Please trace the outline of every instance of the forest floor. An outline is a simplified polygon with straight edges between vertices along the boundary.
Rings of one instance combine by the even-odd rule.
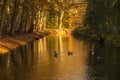
[[[34,41],[32,40],[36,40],[43,37],[49,33],[45,31],[41,32],[38,32],[40,33],[36,32],[26,34],[22,34],[10,36],[6,34],[5,33],[2,37],[2,39],[0,39],[0,54],[4,54],[10,51],[11,50],[17,49],[16,48],[24,45],[28,43],[29,42]]]

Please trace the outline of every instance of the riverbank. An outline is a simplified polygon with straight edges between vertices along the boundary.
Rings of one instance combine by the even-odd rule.
[[[46,31],[42,31],[44,32],[38,32],[40,33],[36,32],[25,34],[16,35],[16,34],[12,36],[10,36],[6,34],[5,33],[2,37],[2,39],[0,39],[0,54],[4,54],[10,51],[11,50],[16,49],[16,48],[24,45],[28,43],[29,42],[34,41],[32,40],[36,40],[40,38],[45,37],[43,36],[50,34]]]
[[[74,37],[79,38],[83,38],[83,39],[95,42],[106,45],[107,46],[116,47],[114,48],[118,47],[117,48],[119,47],[120,49],[120,38],[118,33],[107,33],[105,32],[101,33],[93,29],[91,29],[88,27],[80,27],[76,29],[75,29],[72,34],[73,34]]]

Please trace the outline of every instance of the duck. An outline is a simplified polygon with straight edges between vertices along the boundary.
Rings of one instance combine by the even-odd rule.
[[[99,56],[95,58],[98,60],[101,60],[102,58],[103,57]]]
[[[71,52],[71,55],[73,55],[73,52]]]
[[[94,55],[95,53],[96,52],[92,51],[91,54]]]
[[[73,55],[73,52],[68,51],[68,55]]]
[[[55,50],[54,55],[56,57],[58,57],[58,54]]]
[[[94,49],[91,49],[89,50],[92,55],[94,55],[95,54]]]

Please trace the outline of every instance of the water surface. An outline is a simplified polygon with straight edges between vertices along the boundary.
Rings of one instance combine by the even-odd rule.
[[[108,47],[104,47],[100,45],[95,45],[90,42],[89,42],[82,40],[78,40],[74,38],[71,36],[48,36],[30,43],[22,47],[18,48],[15,50],[3,55],[0,55],[0,80],[120,80],[120,69],[119,71],[120,64],[119,59],[120,61],[120,51],[119,49],[115,49]],[[73,53],[73,55],[68,55],[68,51],[74,52]],[[58,55],[56,58],[54,55],[55,50],[58,54]]]

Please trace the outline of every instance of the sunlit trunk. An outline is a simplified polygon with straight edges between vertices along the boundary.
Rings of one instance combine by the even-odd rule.
[[[40,24],[39,22],[40,26],[40,30],[42,30],[44,26],[43,27],[44,23],[43,25],[44,14],[44,11],[41,11],[40,16]]]
[[[35,17],[35,13],[31,13],[31,19],[29,31],[28,30],[29,33],[33,32],[35,26],[34,21]]]
[[[64,11],[61,9],[58,21],[59,30],[60,29],[62,28],[63,20],[62,22],[64,15]]]
[[[34,14],[35,18],[35,25],[33,26],[35,26],[34,30],[37,32],[39,32],[40,26],[40,17],[41,19],[40,14],[41,14],[39,10],[36,14],[35,16]],[[33,13],[32,16],[33,18]]]

